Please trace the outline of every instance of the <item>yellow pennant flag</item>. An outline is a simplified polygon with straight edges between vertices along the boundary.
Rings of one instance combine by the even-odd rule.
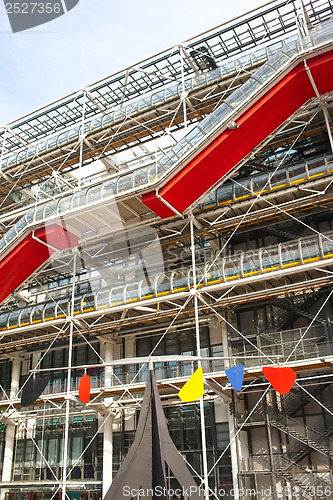
[[[181,389],[178,394],[179,398],[184,402],[190,402],[200,398],[204,393],[204,383],[203,376],[202,367],[199,367]]]

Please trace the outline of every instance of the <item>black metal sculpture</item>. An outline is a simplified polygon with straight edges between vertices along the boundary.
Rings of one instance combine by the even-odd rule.
[[[141,491],[145,499],[160,500],[166,500],[170,497],[166,485],[165,462],[169,466],[176,478],[182,490],[182,497],[187,497],[193,500],[200,499],[199,488],[186,466],[185,462],[177,450],[169,434],[153,371],[150,369],[134,441],[106,495],[104,500],[119,500],[131,498],[131,491]]]

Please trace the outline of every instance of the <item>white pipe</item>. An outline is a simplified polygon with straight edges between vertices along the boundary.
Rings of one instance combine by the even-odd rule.
[[[200,330],[199,326],[198,303],[196,277],[195,252],[194,230],[193,223],[193,214],[190,219],[191,244],[192,258],[193,285],[195,320],[196,340],[196,344],[198,360],[198,367],[201,367],[200,352],[201,352],[200,345]],[[200,424],[201,430],[202,448],[203,470],[203,480],[205,500],[210,500],[209,490],[208,475],[207,452],[206,440],[205,427],[205,420],[203,398],[202,396],[199,401],[200,413]]]
[[[66,407],[65,432],[64,441],[63,464],[62,492],[62,500],[66,500],[66,486],[67,472],[68,452],[69,430],[70,403],[71,383],[72,350],[73,346],[73,320],[74,310],[75,288],[76,264],[76,252],[74,253],[73,270],[72,297],[71,301],[70,320],[71,318],[70,325],[69,346],[68,357],[67,380]]]

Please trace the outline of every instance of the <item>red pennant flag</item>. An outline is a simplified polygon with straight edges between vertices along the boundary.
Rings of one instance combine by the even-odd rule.
[[[90,378],[88,375],[83,375],[80,380],[79,387],[79,397],[82,402],[86,404],[89,403],[90,399],[90,389],[91,385]]]
[[[288,367],[273,367],[263,367],[262,370],[263,374],[276,391],[282,395],[287,394],[291,389],[295,381],[296,377],[296,373],[292,368]]]

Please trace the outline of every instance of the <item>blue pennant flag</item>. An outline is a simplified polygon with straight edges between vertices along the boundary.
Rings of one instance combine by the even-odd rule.
[[[238,365],[227,369],[225,372],[229,381],[234,389],[237,391],[241,391],[243,383],[244,373],[244,365]]]

